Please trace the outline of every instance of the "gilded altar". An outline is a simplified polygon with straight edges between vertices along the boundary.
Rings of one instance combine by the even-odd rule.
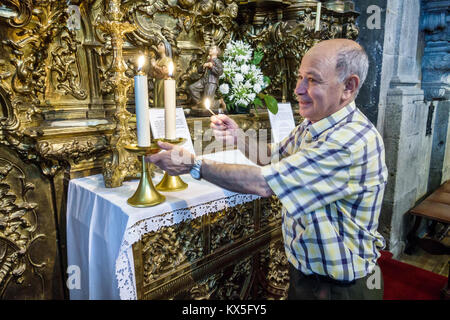
[[[126,179],[136,178],[139,170],[138,160],[124,150],[123,146],[136,140],[132,81],[137,69],[137,57],[142,54],[150,58],[155,56],[157,43],[163,39],[171,44],[176,68],[177,106],[184,107],[193,141],[200,139],[209,127],[208,118],[192,116],[189,108],[187,86],[198,79],[197,69],[208,53],[206,48],[214,44],[223,48],[230,39],[242,39],[264,52],[262,70],[271,80],[269,91],[278,101],[292,102],[297,69],[303,55],[314,43],[322,39],[358,37],[353,1],[322,1],[321,14],[318,18],[318,1],[152,0],[0,0],[0,202],[0,297],[6,299],[63,299],[68,297],[65,283],[67,275],[65,223],[66,203],[68,180],[101,172],[110,187],[119,186]],[[139,298],[215,298],[219,299],[246,298],[283,298],[287,284],[287,268],[281,243],[279,204],[276,199],[263,199],[226,212],[220,212],[148,234],[134,248]],[[266,111],[233,116],[244,129],[271,129]],[[172,251],[186,258],[176,263],[170,262]],[[167,248],[156,253],[148,250],[157,242]],[[182,244],[176,236],[180,234],[188,235]],[[195,121],[201,121],[202,127],[194,126]],[[154,98],[150,89],[150,107]],[[250,212],[243,219],[240,212]]]

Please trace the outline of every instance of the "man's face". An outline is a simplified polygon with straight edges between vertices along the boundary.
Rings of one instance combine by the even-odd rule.
[[[299,112],[301,116],[315,122],[327,117],[337,111],[341,102],[342,94],[344,90],[344,84],[339,82],[336,71],[336,64],[335,55],[324,47],[311,49],[303,58],[299,70],[298,80],[295,91],[299,105]]]

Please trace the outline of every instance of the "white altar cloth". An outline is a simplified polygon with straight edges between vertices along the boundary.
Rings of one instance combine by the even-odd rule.
[[[68,266],[79,270],[80,279],[72,279],[77,273],[69,274],[69,290],[71,299],[137,299],[136,291],[132,245],[140,239],[142,235],[157,230],[162,227],[176,224],[189,219],[194,219],[203,215],[257,199],[256,195],[235,193],[221,188],[203,180],[198,181],[185,174],[180,177],[189,185],[187,189],[176,192],[163,192],[167,201],[156,206],[147,208],[136,208],[128,205],[126,201],[135,191],[138,185],[138,180],[124,182],[122,186],[117,188],[105,188],[102,174],[90,176],[71,180],[69,184],[67,207],[67,244]],[[253,164],[237,149],[203,156],[207,158],[227,163]],[[161,175],[157,174],[153,180],[155,184],[161,179]]]

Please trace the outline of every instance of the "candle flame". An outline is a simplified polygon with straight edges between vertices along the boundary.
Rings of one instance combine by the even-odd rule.
[[[172,62],[171,61],[168,65],[168,73],[169,77],[172,77],[174,69],[174,66]]]
[[[216,116],[216,114],[210,109],[211,103],[210,99],[209,98],[205,98],[204,103],[205,108],[213,115]]]
[[[143,67],[145,63],[145,59],[146,60],[144,55],[141,55],[138,59],[138,70],[141,70]]]

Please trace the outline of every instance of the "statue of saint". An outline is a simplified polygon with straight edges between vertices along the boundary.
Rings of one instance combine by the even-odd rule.
[[[152,68],[151,72],[154,79],[154,107],[159,108],[164,108],[164,80],[169,78],[168,70],[168,66],[171,61],[172,63],[172,51],[170,43],[165,40],[161,40],[157,45],[157,49],[159,56],[158,61],[153,58],[151,60],[151,64]]]
[[[199,80],[188,86],[188,92],[190,95],[193,104],[197,106],[201,109],[203,107],[198,105],[202,103],[202,99],[209,98],[211,102],[213,102],[215,93],[219,83],[219,78],[223,72],[223,66],[221,60],[217,57],[220,55],[220,51],[219,47],[215,46],[211,46],[209,50],[209,54],[208,59],[202,66],[199,70],[203,75]]]

